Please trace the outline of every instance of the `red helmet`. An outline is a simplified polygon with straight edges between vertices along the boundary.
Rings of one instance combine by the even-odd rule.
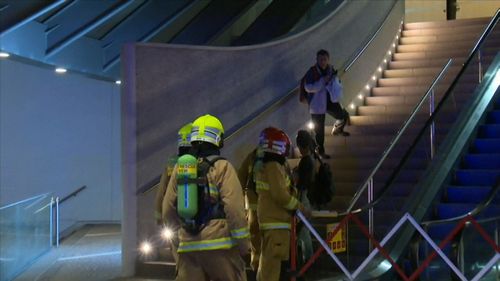
[[[289,138],[286,133],[279,129],[272,127],[268,127],[261,132],[259,142],[259,146],[262,151],[267,152],[274,153],[283,156],[287,156],[289,153],[291,143]]]

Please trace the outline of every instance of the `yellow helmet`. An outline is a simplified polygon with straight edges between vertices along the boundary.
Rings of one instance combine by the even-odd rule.
[[[191,133],[191,142],[198,141],[208,142],[213,144],[217,146],[217,147],[221,147],[222,141],[222,137],[224,133],[224,129],[222,124],[219,119],[211,115],[207,115],[202,116],[198,117],[193,123],[193,127]]]
[[[178,131],[178,147],[191,147],[190,138],[191,131],[193,126],[192,123],[189,123],[185,125]]]

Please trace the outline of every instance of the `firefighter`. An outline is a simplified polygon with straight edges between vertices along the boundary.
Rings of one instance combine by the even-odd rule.
[[[162,208],[168,184],[173,170],[178,158],[188,153],[191,148],[190,135],[192,127],[192,123],[188,123],[181,128],[178,132],[178,138],[177,143],[178,151],[177,156],[171,157],[168,159],[167,166],[164,171],[161,177],[155,201],[155,219],[158,226],[163,226],[164,224],[162,216]],[[177,250],[177,246],[178,242],[176,236],[170,238],[169,242],[171,246],[171,251],[173,259],[177,264],[178,257]],[[165,229],[161,231],[167,231],[172,234],[172,229]]]
[[[299,201],[294,195],[289,169],[286,163],[286,158],[290,149],[290,141],[287,135],[283,131],[272,127],[264,129],[261,133],[259,143],[259,147],[263,152],[262,165],[256,165],[254,170],[256,182],[256,189],[259,196],[257,210],[262,242],[261,252],[257,277],[257,281],[276,281],[280,279],[281,263],[289,259],[290,245],[290,238],[291,220],[294,212],[298,209],[307,214],[311,213]]]
[[[192,123],[188,123],[181,128],[178,132],[178,139],[177,143],[178,151],[177,156],[169,158],[165,169],[161,177],[158,191],[156,195],[155,206],[155,217],[157,225],[163,225],[162,212],[162,207],[164,198],[171,175],[178,158],[179,157],[188,153],[191,147],[190,139],[190,135],[192,127]]]
[[[245,217],[243,192],[235,170],[229,162],[219,157],[223,142],[224,129],[221,122],[215,116],[205,115],[194,120],[191,135],[191,155],[181,157],[172,174],[167,190],[166,198],[163,205],[163,216],[169,228],[178,229],[179,244],[178,248],[179,258],[177,266],[178,270],[176,280],[182,281],[201,280],[212,280],[235,281],[246,280],[245,264],[241,256],[246,255],[250,252],[249,233]],[[179,163],[186,157],[191,157],[198,161],[197,170],[198,179],[191,181],[182,178],[184,172],[190,170],[182,166],[180,170]],[[179,202],[190,202],[189,192],[185,192],[186,185],[197,183],[197,204],[179,204]],[[186,217],[185,209],[188,205],[197,209],[196,214],[191,219]]]
[[[258,268],[261,243],[260,232],[257,214],[257,203],[258,199],[256,189],[253,170],[255,162],[259,158],[260,150],[254,149],[245,158],[238,171],[238,177],[243,186],[245,197],[245,205],[247,212],[247,217],[250,234],[251,250],[251,260],[250,265],[253,271],[256,272]]]

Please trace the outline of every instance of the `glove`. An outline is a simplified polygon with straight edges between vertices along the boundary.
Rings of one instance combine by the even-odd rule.
[[[302,213],[303,213],[304,216],[309,219],[310,218],[312,217],[312,213],[310,209],[305,207],[303,204],[299,204],[298,210]]]

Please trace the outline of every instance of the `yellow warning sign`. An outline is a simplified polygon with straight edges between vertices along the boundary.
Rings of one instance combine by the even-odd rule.
[[[336,228],[338,225],[338,223],[334,223],[332,224],[327,224],[327,236],[326,234],[327,239],[326,240],[334,253],[338,253],[345,252],[347,249],[347,237],[346,224],[342,225],[338,232],[337,232],[335,236],[333,236],[333,232]]]

